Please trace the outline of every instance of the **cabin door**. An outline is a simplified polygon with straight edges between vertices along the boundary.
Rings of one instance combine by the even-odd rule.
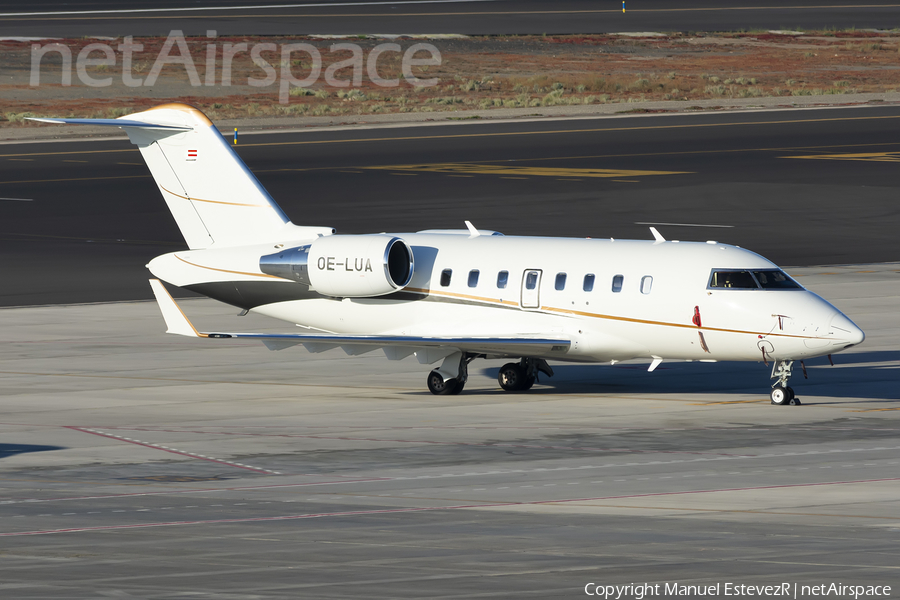
[[[539,296],[540,290],[541,270],[525,270],[523,276],[522,280],[521,297],[520,304],[522,308],[540,308],[540,300]]]

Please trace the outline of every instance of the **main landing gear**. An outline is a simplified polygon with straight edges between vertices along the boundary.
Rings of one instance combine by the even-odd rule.
[[[779,379],[772,385],[772,391],[770,395],[772,404],[779,405],[800,405],[801,403],[799,399],[795,397],[793,389],[787,385],[792,373],[793,360],[779,360],[774,363],[771,377]]]
[[[469,363],[480,355],[469,353],[456,352],[445,358],[440,368],[432,370],[427,377],[427,385],[430,392],[436,395],[456,395],[462,391],[468,379],[467,367]]]
[[[539,373],[545,373],[548,377],[553,375],[553,370],[544,359],[522,358],[519,363],[507,363],[500,368],[498,375],[498,381],[501,387],[505,391],[526,391],[532,387],[537,380]]]
[[[476,358],[486,358],[483,354],[464,353],[458,352],[445,358],[441,366],[429,373],[426,380],[429,391],[436,395],[457,395],[463,390],[468,378],[467,368],[469,363]],[[498,376],[498,381],[502,389],[506,391],[525,391],[529,389],[537,382],[539,373],[543,373],[549,376],[553,376],[553,370],[544,359],[530,358],[523,358],[517,363],[508,363],[501,367]]]

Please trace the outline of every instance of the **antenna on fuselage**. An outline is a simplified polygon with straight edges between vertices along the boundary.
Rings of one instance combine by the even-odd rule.
[[[666,239],[660,234],[656,228],[651,226],[649,228],[654,237],[655,240],[654,245],[661,243],[666,241]]]

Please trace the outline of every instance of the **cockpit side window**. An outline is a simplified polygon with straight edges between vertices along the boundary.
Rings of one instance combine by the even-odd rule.
[[[708,288],[748,289],[759,289],[750,271],[717,270],[712,273]]]
[[[781,270],[763,270],[761,271],[753,271],[754,276],[763,289],[802,289],[802,287]]]

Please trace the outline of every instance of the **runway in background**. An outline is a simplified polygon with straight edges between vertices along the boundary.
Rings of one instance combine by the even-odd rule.
[[[370,2],[332,1],[307,2],[220,0],[186,3],[180,2],[28,2],[16,1],[0,2],[0,36],[75,37],[83,36],[165,35],[177,28],[189,35],[203,35],[212,28],[220,35],[389,34],[479,34],[604,33],[646,31],[714,31],[788,29],[863,28],[890,29],[900,26],[900,3],[895,0],[868,0],[859,4],[842,0],[741,0],[730,2],[715,0],[626,0],[626,13],[618,0],[483,0]]]

